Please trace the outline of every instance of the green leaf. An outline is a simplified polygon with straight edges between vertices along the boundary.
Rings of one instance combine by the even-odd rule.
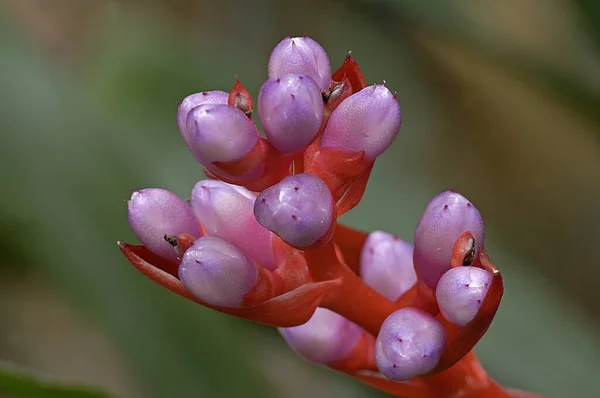
[[[0,393],[4,394],[8,394],[12,397],[53,398],[108,398],[109,395],[88,387],[66,385],[52,381],[46,378],[28,371],[6,362],[0,361]]]

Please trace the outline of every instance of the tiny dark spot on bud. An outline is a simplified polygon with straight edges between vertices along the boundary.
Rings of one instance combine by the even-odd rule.
[[[195,262],[199,265],[202,265],[203,264],[201,260],[197,260],[196,258]]]
[[[489,284],[488,283],[484,283],[484,287],[488,287]]]
[[[291,94],[291,98],[294,100],[296,98],[294,94]]]
[[[468,202],[466,206],[470,208],[472,207],[472,205],[469,201],[469,204]]]
[[[455,191],[456,190],[452,189],[448,192],[453,193],[455,193]]]
[[[278,77],[276,80],[277,83],[280,83],[281,81],[280,77],[279,79]]]
[[[481,298],[480,300],[479,298],[477,301],[478,304],[481,304],[482,302]]]
[[[261,198],[261,203],[265,204],[266,203],[266,199],[265,198]]]
[[[299,80],[303,80],[303,76],[301,75],[299,75],[298,78]]]
[[[464,284],[464,286],[468,288],[469,286],[470,288],[470,284]]]
[[[403,342],[403,339],[402,338],[398,338],[399,343],[400,342]]]
[[[296,191],[298,191],[299,190],[299,186],[295,186],[294,189]]]
[[[204,96],[208,96],[208,93],[206,92],[202,92],[203,97]]]
[[[293,39],[291,43],[294,48],[296,45],[294,40]]]
[[[422,358],[427,358],[428,356],[428,354],[424,354],[423,353]]]
[[[210,109],[205,109],[205,113],[207,114],[210,113]]]
[[[375,253],[374,249],[373,248],[369,248],[368,250],[369,254],[374,255]]]
[[[397,368],[397,365],[395,363],[391,366],[393,366],[393,368]]]
[[[443,208],[443,210],[448,210],[449,207],[446,203]]]
[[[210,189],[206,186],[202,185],[201,188],[205,190],[206,190]]]
[[[292,215],[291,217],[293,220],[297,220],[297,216],[296,215]]]

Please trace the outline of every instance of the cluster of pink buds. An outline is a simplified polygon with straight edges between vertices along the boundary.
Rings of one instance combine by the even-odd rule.
[[[348,54],[340,68],[332,74],[328,55],[318,43],[307,37],[286,38],[274,48],[268,63],[268,78],[258,93],[256,111],[264,130],[264,138],[253,121],[254,100],[238,80],[231,92],[211,91],[189,95],[179,105],[176,122],[185,144],[209,177],[193,186],[189,203],[168,191],[156,188],[136,190],[128,203],[129,224],[143,246],[118,244],[129,261],[147,276],[173,292],[215,310],[278,328],[291,348],[310,361],[336,369],[397,397],[534,397],[526,393],[504,390],[488,377],[471,350],[492,322],[503,293],[502,276],[485,253],[483,221],[476,207],[455,191],[442,192],[427,205],[415,232],[413,245],[383,231],[367,234],[338,223],[336,219],[360,203],[376,158],[388,149],[400,130],[401,114],[396,95],[383,84],[368,85],[355,60]]]

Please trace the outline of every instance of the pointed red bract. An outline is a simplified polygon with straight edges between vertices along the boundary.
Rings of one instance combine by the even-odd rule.
[[[210,305],[194,297],[173,274],[167,272],[155,265],[148,262],[156,259],[154,255],[148,255],[149,251],[141,246],[134,246],[119,242],[119,248],[133,265],[145,275],[160,285],[183,297],[200,304],[205,307],[238,317],[271,326],[280,327],[290,327],[299,325],[307,322],[321,302],[327,292],[339,285],[340,281],[336,280],[314,283],[308,283],[287,293],[273,298],[253,307],[229,308],[219,307]]]
[[[336,82],[341,82],[345,75],[351,84],[352,90],[354,94],[367,86],[366,80],[359,67],[358,64],[351,55],[352,54],[348,53],[341,67],[337,71],[333,73],[332,80]]]
[[[230,93],[228,100],[228,105],[235,107],[243,111],[247,116],[251,117],[254,107],[252,97],[245,87],[241,84],[240,80],[236,78],[236,82]]]

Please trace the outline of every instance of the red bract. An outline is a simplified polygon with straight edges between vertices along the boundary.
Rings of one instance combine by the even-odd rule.
[[[490,379],[480,365],[472,349],[489,327],[499,306],[503,293],[503,281],[500,271],[489,259],[480,242],[475,242],[474,234],[467,231],[455,242],[448,267],[480,267],[492,275],[490,286],[475,317],[464,326],[453,325],[440,314],[434,289],[419,277],[416,284],[393,302],[364,283],[359,276],[361,252],[368,234],[337,223],[337,217],[354,208],[363,196],[375,159],[367,157],[364,151],[329,145],[322,148],[321,141],[329,119],[342,101],[366,88],[366,81],[356,61],[349,54],[340,68],[332,74],[330,88],[323,93],[324,115],[322,125],[313,141],[293,156],[280,153],[264,138],[259,138],[255,147],[244,157],[234,162],[205,165],[209,176],[259,192],[273,186],[291,174],[309,173],[325,182],[335,206],[332,212],[333,222],[326,232],[310,227],[321,235],[311,237],[313,244],[299,248],[290,246],[277,236],[272,237],[273,254],[277,267],[263,267],[257,263],[258,277],[253,288],[243,296],[240,306],[233,308],[219,307],[203,302],[186,289],[177,274],[183,253],[194,244],[195,237],[187,234],[164,237],[174,248],[177,260],[170,260],[155,254],[145,247],[119,243],[119,248],[131,263],[145,275],[167,289],[201,305],[230,315],[275,327],[292,327],[306,323],[318,307],[328,308],[361,327],[364,332],[345,358],[326,365],[392,395],[411,398],[426,397],[504,397],[534,396],[503,389]],[[414,307],[445,329],[446,341],[439,361],[433,370],[407,381],[394,381],[383,376],[378,370],[375,359],[374,344],[383,323],[389,315],[404,307]],[[252,118],[253,98],[237,80],[229,96],[228,106],[238,108]],[[390,136],[394,138],[399,126],[399,110],[392,107],[388,124],[376,126],[376,130],[387,136],[378,141],[368,141],[369,148],[380,144],[384,151]],[[395,106],[395,97],[384,91],[387,103],[379,105],[376,97],[368,97],[377,106]],[[313,75],[323,77],[319,65],[330,65],[325,60],[309,67],[316,68]],[[292,219],[298,222],[314,218],[298,216],[288,208]],[[286,186],[287,192],[300,189],[303,179],[298,179],[299,186]],[[343,120],[336,116],[345,135],[348,131]],[[279,213],[272,223],[278,223],[288,213]],[[310,211],[310,206],[297,206],[298,211]],[[270,206],[263,194],[260,206]],[[293,64],[277,58],[278,62],[287,67]],[[277,234],[276,228],[262,224]],[[388,90],[383,86],[376,86],[377,90]],[[296,56],[300,60],[311,58]]]

